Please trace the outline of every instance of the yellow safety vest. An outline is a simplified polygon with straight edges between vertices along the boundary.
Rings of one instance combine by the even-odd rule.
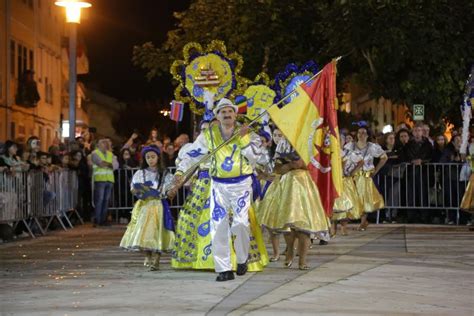
[[[110,182],[114,183],[114,178],[113,169],[99,167],[99,166],[93,163],[93,178],[94,182]],[[113,160],[113,156],[112,152],[108,151],[107,151],[105,155],[99,150],[97,148],[93,153],[97,154],[102,161],[112,164]]]
[[[213,156],[210,170],[211,176],[221,178],[232,178],[244,175],[249,175],[253,173],[253,169],[247,159],[242,154],[241,149],[250,145],[250,135],[248,134],[243,137],[236,137],[228,144],[216,152]],[[214,125],[207,129],[204,134],[209,145],[209,150],[212,151],[218,146],[224,142],[224,140],[219,125]]]

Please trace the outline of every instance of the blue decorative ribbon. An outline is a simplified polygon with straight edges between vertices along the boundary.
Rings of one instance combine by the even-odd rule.
[[[255,174],[252,174],[252,183],[253,197],[253,201],[255,202],[257,198],[261,197],[261,186],[260,182],[257,178]]]
[[[266,181],[266,182],[261,192],[260,198],[263,199],[268,189],[272,182],[270,181]]]
[[[174,222],[171,213],[169,205],[167,200],[163,199],[162,198],[163,212],[163,216],[164,226],[167,230],[171,231],[175,231]]]
[[[226,178],[212,177],[213,181],[220,183],[228,184],[232,184],[239,183],[251,176],[253,175],[251,174],[247,174],[249,175],[244,175],[236,177],[228,178]]]

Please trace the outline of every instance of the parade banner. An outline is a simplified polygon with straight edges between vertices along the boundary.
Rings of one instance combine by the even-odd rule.
[[[342,168],[336,107],[336,60],[324,67],[320,75],[314,79],[297,87],[293,93],[291,100],[287,105],[269,107],[268,111],[272,119],[298,153],[306,165],[312,177],[318,188],[323,206],[327,215],[331,215],[334,201],[342,191]]]

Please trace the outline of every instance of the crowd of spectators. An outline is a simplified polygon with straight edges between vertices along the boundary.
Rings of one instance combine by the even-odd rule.
[[[392,131],[384,134],[379,132],[372,135],[371,141],[382,146],[388,157],[388,161],[374,179],[378,188],[386,200],[386,205],[404,206],[409,211],[397,212],[396,207],[386,211],[383,216],[383,221],[388,222],[401,221],[423,223],[441,223],[454,224],[456,220],[456,212],[447,212],[441,209],[434,210],[432,206],[443,206],[447,209],[456,209],[462,198],[469,175],[463,175],[463,166],[468,164],[465,156],[460,153],[462,139],[461,128],[451,130],[449,141],[445,133],[441,132],[432,135],[430,125],[418,121],[412,128],[402,123]],[[352,142],[356,137],[355,132],[351,132],[347,129],[341,127],[341,133],[345,135],[346,142]],[[474,134],[472,130],[468,137],[468,152],[474,150]],[[472,224],[471,216],[466,213],[461,213],[460,223]],[[408,209],[413,206],[413,210]]]
[[[78,210],[85,220],[90,220],[93,216],[92,175],[93,171],[92,162],[94,149],[98,148],[98,141],[106,140],[107,151],[113,152],[114,169],[133,169],[139,166],[141,159],[140,153],[143,146],[152,145],[159,147],[162,154],[161,163],[163,168],[173,167],[180,147],[189,142],[189,136],[185,134],[179,135],[173,143],[168,136],[160,137],[156,128],[150,131],[149,137],[142,139],[135,131],[124,144],[114,144],[110,138],[99,138],[95,140],[89,135],[78,136],[74,142],[62,142],[57,138],[50,144],[43,145],[38,137],[32,136],[25,142],[7,140],[5,143],[0,142],[0,172],[15,174],[22,172],[39,171],[44,172],[46,180],[49,173],[61,170],[72,170],[77,172],[79,190],[78,194],[79,198]],[[49,149],[44,152],[45,147]]]
[[[373,133],[371,141],[377,143],[386,151],[389,160],[376,177],[376,185],[384,196],[388,205],[407,205],[417,208],[417,212],[396,211],[393,207],[385,212],[382,219],[386,222],[394,222],[399,221],[441,223],[445,217],[448,223],[455,222],[454,214],[445,214],[442,210],[434,211],[429,209],[434,203],[443,201],[444,205],[456,207],[464,191],[465,181],[463,182],[458,168],[451,164],[465,164],[465,157],[460,154],[461,138],[461,129],[451,130],[449,141],[444,133],[431,134],[430,125],[418,122],[411,128],[405,124],[401,124],[388,133]],[[16,173],[38,170],[46,174],[59,170],[73,170],[77,172],[79,183],[79,212],[88,221],[93,213],[92,192],[92,153],[97,147],[97,142],[87,135],[76,138],[73,143],[61,143],[58,138],[50,144],[47,151],[42,151],[43,147],[38,137],[31,136],[25,144],[8,140],[0,145],[0,172]],[[174,167],[176,158],[180,148],[190,141],[188,134],[181,134],[173,141],[167,136],[160,136],[158,129],[153,128],[147,137],[140,137],[139,132],[134,132],[124,144],[113,144],[110,138],[106,138],[107,150],[113,152],[114,169],[130,170],[130,172],[119,175],[121,182],[129,181],[134,169],[138,167],[142,158],[140,153],[143,146],[156,145],[161,151],[161,168]],[[356,135],[347,128],[342,127],[340,131],[346,143],[355,141]],[[120,199],[130,198],[127,186],[119,186]],[[428,163],[451,163],[447,166],[429,164],[430,168],[422,168]],[[470,225],[471,219],[464,216],[461,220]],[[474,141],[473,132],[469,139],[472,149]],[[410,167],[399,167],[405,163],[409,163]]]

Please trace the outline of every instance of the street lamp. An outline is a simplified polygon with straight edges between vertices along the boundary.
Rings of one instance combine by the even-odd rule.
[[[82,1],[70,0],[65,1],[56,1],[55,5],[66,8],[66,22],[70,24],[69,49],[69,139],[70,143],[75,140],[75,133],[76,125],[75,127],[76,115],[76,100],[77,64],[77,26],[80,22],[81,13],[81,9],[91,7],[90,3]]]

